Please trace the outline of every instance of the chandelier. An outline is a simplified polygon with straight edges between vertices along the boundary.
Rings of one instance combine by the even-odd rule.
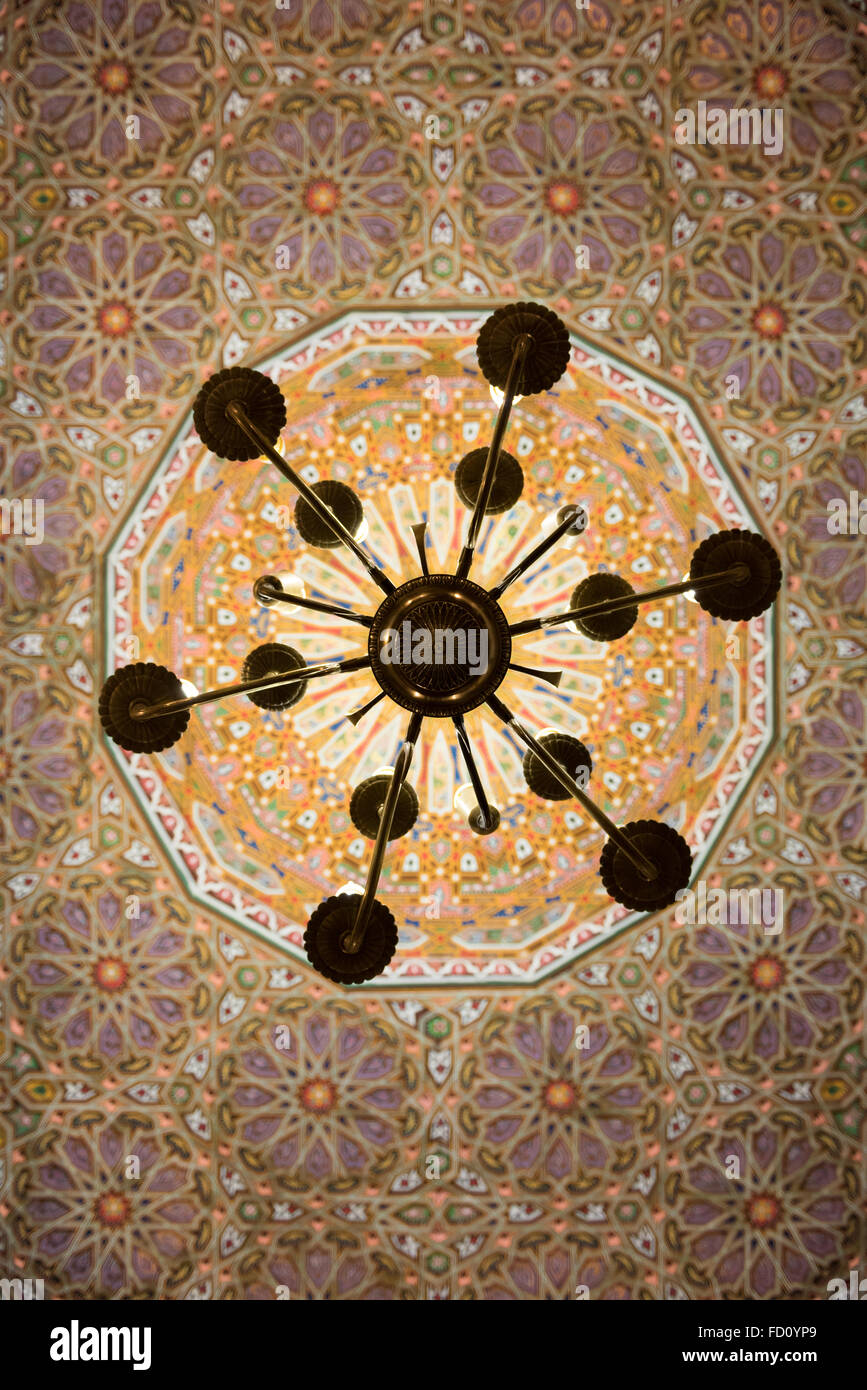
[[[304,543],[321,549],[345,545],[383,594],[374,614],[308,596],[292,576],[260,575],[252,594],[263,608],[280,604],[325,613],[368,629],[368,655],[310,665],[291,646],[274,642],[257,647],[245,658],[241,682],[200,693],[160,664],[138,662],[116,669],[101,688],[100,721],[107,736],[132,754],[158,753],[176,744],[188,727],[191,707],[243,694],[264,711],[284,711],[301,702],[311,683],[331,675],[370,670],[380,693],[346,717],[355,725],[381,700],[389,699],[410,714],[393,766],[361,781],[352,794],[348,811],[357,830],[374,843],[363,890],[351,885],[319,904],[307,923],[303,944],[312,967],[334,983],[349,985],[372,979],[383,972],[397,949],[398,928],[391,910],[375,896],[388,844],[412,831],[419,813],[418,795],[407,778],[425,717],[450,720],[469,780],[454,797],[471,831],[484,837],[498,830],[501,814],[486,793],[465,723],[465,714],[485,704],[524,747],[522,770],[530,794],[549,801],[573,798],[607,835],[598,869],[609,897],[632,911],[651,913],[672,905],[689,883],[693,856],[684,838],[665,822],[644,818],[618,827],[586,793],[594,764],[583,742],[557,730],[533,733],[496,694],[508,670],[558,685],[562,673],[536,670],[513,661],[514,638],[562,626],[597,643],[623,638],[638,620],[638,606],[685,593],[713,617],[730,622],[748,621],[770,608],[780,590],[781,568],[776,552],[762,535],[738,529],[715,532],[697,546],[684,579],[640,594],[623,578],[603,570],[578,583],[566,612],[509,623],[499,603],[505,591],[562,539],[583,534],[589,517],[578,503],[559,507],[553,527],[489,590],[470,578],[485,517],[510,511],[521,495],[524,475],[516,458],[502,447],[514,401],[549,390],[565,373],[571,355],[568,329],[552,310],[524,302],[496,310],[483,325],[477,339],[478,364],[498,405],[490,446],[472,450],[458,462],[454,480],[458,496],[470,515],[454,574],[429,573],[425,521],[412,526],[421,573],[397,586],[363,548],[365,525],[362,501],[348,485],[333,479],[308,485],[275,448],[286,423],[285,399],[276,383],[260,371],[236,366],[213,375],[194,399],[194,422],[201,442],[219,458],[237,462],[267,458],[298,491],[294,522]]]

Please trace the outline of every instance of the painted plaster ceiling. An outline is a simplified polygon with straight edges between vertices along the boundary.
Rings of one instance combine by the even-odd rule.
[[[827,531],[827,500],[865,491],[863,6],[843,3],[525,3],[380,5],[367,0],[201,5],[76,1],[8,6],[0,19],[3,494],[45,500],[43,542],[3,536],[3,926],[0,1097],[1,1272],[41,1272],[56,1296],[194,1298],[396,1298],[569,1299],[580,1284],[602,1299],[814,1298],[863,1251],[865,626],[863,541]],[[250,590],[257,573],[292,569],[340,600],[377,600],[353,561],[305,547],[274,510],[293,501],[264,463],[226,464],[205,451],[192,430],[191,400],[209,374],[238,363],[267,369],[287,396],[287,453],[362,492],[374,551],[405,578],[416,572],[407,527],[425,514],[444,571],[461,547],[453,465],[490,432],[493,411],[472,344],[491,309],[521,297],[549,304],[573,332],[572,364],[554,393],[518,404],[508,441],[526,472],[520,506],[486,523],[486,578],[507,570],[553,508],[580,499],[591,526],[508,593],[510,618],[552,610],[590,570],[612,568],[643,589],[681,577],[697,539],[727,525],[763,531],[782,555],[785,585],[775,609],[737,635],[680,598],[609,647],[562,635],[522,639],[525,661],[564,669],[560,691],[510,675],[508,694],[530,723],[577,732],[606,774],[599,800],[620,821],[658,813],[684,833],[709,886],[783,890],[782,931],[631,916],[599,890],[600,834],[564,804],[527,796],[514,747],[482,713],[468,720],[504,817],[500,834],[480,840],[450,808],[460,773],[450,744],[429,724],[413,775],[423,814],[388,856],[383,895],[401,923],[400,948],[386,976],[352,992],[326,984],[306,963],[300,937],[314,903],[360,873],[366,855],[346,814],[349,790],[392,755],[399,728],[388,703],[355,730],[341,718],[374,690],[360,677],[271,720],[244,701],[206,707],[175,750],[149,759],[105,744],[95,710],[102,679],[133,652],[206,686],[224,682],[259,641],[286,640],[310,657],[355,651],[345,628],[258,609]],[[785,152],[675,144],[673,113],[703,98],[784,108]],[[140,1158],[141,1181],[123,1179],[128,1156]],[[283,763],[293,778],[289,794],[272,783]]]

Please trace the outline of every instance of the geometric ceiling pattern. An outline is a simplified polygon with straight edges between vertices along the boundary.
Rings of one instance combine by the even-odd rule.
[[[127,778],[195,897],[304,962],[303,929],[317,902],[351,880],[362,886],[369,847],[346,811],[351,790],[392,760],[406,717],[388,701],[354,728],[344,716],[379,692],[370,671],[333,680],[315,700],[253,718],[232,699],[203,712],[202,730],[155,757],[120,753]],[[382,895],[401,923],[399,955],[368,990],[392,983],[530,982],[550,975],[640,916],[610,901],[598,876],[604,834],[567,802],[542,803],[527,796],[520,747],[483,708],[465,717],[503,824],[490,837],[475,836],[453,802],[466,775],[446,721],[434,725],[409,776],[420,799],[420,817],[411,833],[394,846],[383,869]],[[700,618],[683,596],[677,605],[648,614],[628,643],[598,644],[564,629],[522,640],[517,660],[565,673],[559,689],[515,672],[506,676],[505,696],[535,727],[553,726],[581,738],[600,770],[600,803],[620,824],[661,810],[697,850],[710,851],[770,743],[774,709],[773,623],[767,614],[741,634]],[[230,469],[202,446],[190,421],[107,553],[106,669],[153,655],[201,689],[238,682],[246,654],[263,641],[285,641],[312,662],[365,654],[368,639],[334,617],[259,607],[251,592],[256,575],[292,568],[309,589],[372,613],[380,604],[374,584],[352,556],[304,546],[267,461]],[[699,536],[729,526],[752,527],[751,516],[681,401],[590,348],[575,348],[575,365],[540,409],[532,398],[515,406],[511,444],[527,475],[518,506],[486,523],[477,574],[489,586],[508,571],[562,504],[579,500],[593,519],[588,536],[555,549],[553,562],[510,589],[502,605],[509,622],[568,607],[574,587],[590,572],[622,564],[644,589],[681,575]],[[287,398],[286,459],[312,482],[335,476],[358,491],[365,505],[369,546],[403,582],[419,572],[410,526],[427,517],[436,571],[452,574],[459,561],[464,519],[451,475],[456,460],[478,444],[491,413],[489,390],[475,363],[479,313],[407,310],[345,314],[268,365]]]
[[[8,7],[0,20],[0,197],[2,201],[0,383],[5,497],[43,501],[43,535],[3,535],[0,1143],[0,1274],[43,1277],[50,1297],[244,1299],[483,1299],[609,1299],[818,1298],[864,1251],[865,608],[864,542],[828,529],[828,500],[866,493],[864,6],[844,3],[556,3],[382,7],[364,0],[217,7],[76,0],[59,8]],[[662,814],[687,835],[708,888],[774,887],[784,895],[782,930],[613,914],[582,873],[599,855],[557,803],[528,803],[496,742],[485,758],[528,864],[499,890],[489,840],[466,842],[436,801],[450,766],[426,745],[418,874],[393,846],[385,897],[408,928],[390,975],[358,992],[333,987],[308,967],[295,939],[308,905],[351,876],[345,794],[376,733],[331,765],[330,729],[301,727],[303,705],[282,736],[315,813],[345,818],[320,838],[240,794],[267,767],[242,703],[197,712],[185,737],[197,767],[182,788],[171,757],[151,759],[152,787],[100,734],[96,698],[123,634],[200,685],[254,644],[248,588],[267,543],[291,552],[294,534],[257,521],[274,473],[217,462],[187,432],[192,397],[208,375],[231,365],[267,364],[312,432],[329,421],[356,486],[365,482],[402,572],[402,519],[433,512],[475,410],[483,436],[492,415],[472,368],[475,328],[496,306],[520,298],[544,301],[574,333],[568,384],[518,405],[507,445],[527,434],[527,532],[559,490],[589,505],[589,530],[509,594],[525,615],[547,609],[590,568],[637,569],[636,589],[681,577],[696,539],[742,515],[779,550],[785,583],[775,607],[726,650],[727,629],[680,599],[610,649],[573,642],[567,701],[624,789],[605,785],[603,805]],[[265,928],[202,893],[157,812],[158,778],[213,875],[242,891],[253,839],[285,832],[294,876]],[[783,109],[784,150],[676,143],[675,112],[703,101]],[[755,722],[755,745],[713,825],[705,755],[735,761]],[[419,911],[421,876],[442,834],[450,871],[437,918]],[[377,320],[390,324],[341,369],[327,335]],[[487,540],[506,568],[521,542],[493,517]],[[665,793],[635,788],[634,758],[658,763]],[[599,456],[570,476],[570,428]],[[453,973],[484,958],[508,966],[501,981]],[[232,779],[233,834],[221,833],[214,805]],[[433,359],[377,364],[384,341]],[[280,630],[330,640],[330,629],[282,617]],[[642,391],[673,403],[683,426],[637,398]],[[584,684],[599,675],[605,706],[583,702]],[[528,682],[527,723],[548,723]],[[351,447],[357,430],[371,437],[367,463]],[[655,463],[647,477],[623,441]],[[510,907],[497,936],[495,893]],[[698,766],[681,761],[688,727]],[[400,974],[413,954],[430,975]]]

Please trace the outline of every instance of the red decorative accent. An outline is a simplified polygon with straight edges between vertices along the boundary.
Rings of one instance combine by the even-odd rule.
[[[124,961],[116,957],[103,957],[92,965],[92,974],[94,982],[98,987],[106,991],[115,992],[124,989],[129,977],[129,968]]]
[[[768,340],[775,340],[781,338],[787,327],[787,317],[779,305],[771,302],[766,302],[759,305],[752,316],[752,326],[761,338]]]
[[[553,179],[547,184],[544,191],[544,199],[547,207],[554,215],[565,217],[571,215],[583,205],[583,196],[579,185],[572,180],[562,179]]]
[[[94,1214],[102,1226],[113,1228],[118,1228],[124,1225],[130,1213],[131,1205],[129,1200],[124,1194],[113,1191],[108,1191],[94,1201]]]
[[[308,211],[319,216],[326,216],[334,212],[340,204],[341,196],[339,188],[331,179],[319,179],[312,180],[306,185],[302,195],[303,202]]]
[[[111,338],[119,338],[128,336],[134,325],[134,312],[126,303],[120,300],[109,300],[97,308],[96,315],[98,329],[105,336]]]
[[[110,95],[119,95],[129,90],[133,82],[133,70],[127,63],[116,59],[112,59],[99,64],[94,72],[94,80],[101,87],[103,91]]]
[[[772,100],[780,98],[788,89],[789,83],[787,75],[778,65],[772,64],[759,66],[755,71],[753,78],[753,87],[758,96],[766,100]]]

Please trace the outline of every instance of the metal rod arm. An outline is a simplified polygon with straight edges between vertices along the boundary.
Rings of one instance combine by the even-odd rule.
[[[497,464],[511,409],[532,339],[529,334],[519,334],[514,341],[512,358],[504,392],[504,397],[499,409],[480,484],[479,491],[470,521],[466,542],[462,550],[456,572],[456,579],[466,578],[473,561],[474,552],[494,483]]]
[[[518,672],[536,680],[546,682],[555,687],[559,687],[564,673],[562,670],[550,672],[541,669],[528,667],[518,663],[510,662],[509,669]]]
[[[347,658],[343,661],[296,668],[289,672],[276,673],[250,681],[222,687],[180,699],[160,702],[154,705],[133,705],[129,713],[133,719],[142,720],[161,715],[167,715],[186,710],[196,705],[213,702],[232,695],[261,691],[329,675],[360,670],[370,666],[369,655]]]
[[[283,602],[331,615],[369,627],[372,625],[373,619],[370,615],[359,614],[353,610],[329,601],[324,601],[289,593],[281,589],[276,591],[268,581],[269,576],[263,576],[255,582],[253,588],[254,596],[259,603],[264,597],[269,607],[272,602]]]
[[[381,691],[373,697],[361,707],[357,709],[348,715],[344,716],[353,726],[357,726],[361,719],[385,697],[384,691]]]
[[[608,599],[555,615],[524,620],[509,626],[510,635],[516,636],[557,626],[583,619],[609,615],[636,605],[670,597],[679,594],[713,587],[722,583],[743,582],[749,577],[748,567],[740,563],[727,570],[665,586],[655,590]]]
[[[411,764],[415,745],[422,723],[422,716],[415,712],[410,719],[405,738],[398,752],[382,811],[367,876],[365,887],[353,926],[342,944],[347,953],[354,954],[360,949],[368,923],[385,854],[401,786],[407,775]]]
[[[415,524],[411,527],[415,540],[422,572],[426,578],[429,574],[429,570],[426,552],[426,542],[427,522],[421,522]]]
[[[467,732],[463,714],[453,715],[453,722],[455,727],[457,738],[478,805],[483,830],[489,830],[493,825],[493,817]]]
[[[582,509],[577,506],[570,508],[570,515],[561,522],[530,551],[516,565],[490,592],[491,599],[498,600],[509,586],[519,578],[540,558],[559,541],[559,540],[575,523],[576,516]]]
[[[396,587],[380,567],[367,556],[355,538],[307,484],[276,451],[262,432],[248,417],[241,402],[233,401],[226,406],[226,413],[262,451],[296,489],[321,520],[352,552],[364,567],[372,579],[384,593],[391,594]]]
[[[658,869],[590,799],[584,791],[565,769],[518,720],[495,694],[486,701],[492,710],[539,759],[543,764],[577,800],[648,882],[658,878]]]

